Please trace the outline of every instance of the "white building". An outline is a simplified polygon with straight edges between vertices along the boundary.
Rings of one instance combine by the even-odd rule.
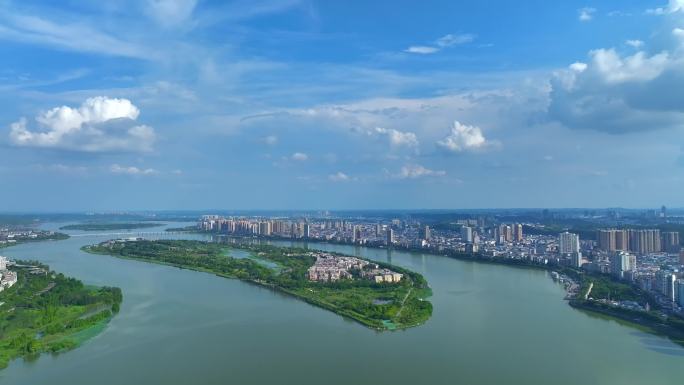
[[[559,254],[572,254],[580,251],[580,240],[577,234],[567,232],[559,233]]]

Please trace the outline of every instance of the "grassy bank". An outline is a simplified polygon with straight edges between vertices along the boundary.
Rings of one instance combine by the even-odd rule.
[[[0,293],[0,368],[6,367],[10,360],[20,357],[33,357],[45,352],[57,353],[74,348],[87,339],[101,331],[114,314],[118,312],[122,297],[120,289],[109,287],[94,287],[86,286],[80,281],[49,270],[48,266],[35,262],[20,262],[20,265],[11,267],[17,274],[17,283]]]
[[[228,246],[223,244],[200,241],[178,240],[157,240],[159,241],[108,242],[82,248],[86,252],[112,255],[116,257],[168,265],[211,273],[224,277],[235,278],[274,289],[301,299],[311,304],[331,311],[377,330],[400,329],[420,325],[432,315],[432,304],[424,299],[430,294],[427,283],[420,274],[395,266],[373,262],[404,275],[404,279],[397,283],[377,283],[363,278],[345,279],[334,282],[311,282],[306,277],[307,269],[314,264],[315,258],[310,250],[262,245],[239,244]],[[241,248],[250,252],[254,258],[233,258],[226,254],[231,248]],[[259,259],[275,264],[278,268],[271,268],[258,261]]]

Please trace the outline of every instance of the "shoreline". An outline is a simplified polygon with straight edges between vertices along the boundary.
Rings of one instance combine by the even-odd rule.
[[[400,247],[393,247],[389,248],[370,245],[359,245],[342,242],[332,242],[324,240],[296,239],[281,237],[252,237],[228,235],[197,231],[193,231],[194,233],[218,236],[223,238],[242,239],[250,239],[258,241],[278,241],[301,242],[307,244],[322,244],[347,246],[352,247],[356,246],[376,250],[394,250],[411,253],[418,253],[449,258],[464,261],[517,268],[538,270],[547,272],[558,271],[565,274],[570,272],[574,275],[587,273],[559,265],[547,265],[532,263],[523,260],[511,259],[504,259],[498,260],[493,257],[485,257],[480,254],[471,254],[456,252],[439,253],[429,250]],[[601,309],[585,303],[580,304],[578,298],[564,298],[568,305],[578,310],[592,312],[617,320],[625,322],[631,327],[645,329],[648,333],[664,337],[677,344],[684,346],[684,318],[680,321],[683,325],[682,331],[672,326],[649,320],[653,315],[643,312],[639,312],[640,317],[630,317],[624,314],[625,310],[617,307],[611,307],[611,309]],[[576,295],[582,295],[580,290]],[[313,250],[321,250],[314,247]]]
[[[298,299],[313,306],[329,311],[345,319],[353,321],[372,330],[379,332],[404,330],[422,325],[430,318],[420,322],[409,324],[396,324],[388,320],[383,321],[383,326],[377,326],[364,316],[360,314],[355,314],[344,309],[341,309],[333,304],[319,300],[309,296],[303,295],[295,290],[291,290],[274,284],[256,279],[250,279],[240,278],[234,275],[220,273],[207,269],[193,267],[146,258],[139,258],[116,255],[94,251],[89,246],[91,245],[86,245],[80,248],[83,252],[95,255],[103,255],[121,259],[179,268],[180,269],[212,274],[223,278],[234,279],[261,287],[270,289],[291,297]],[[422,300],[432,295],[430,288],[426,289],[416,289],[427,295],[418,297]],[[247,248],[242,248],[235,245],[230,245],[226,244],[227,249],[250,250]],[[410,271],[399,266],[395,266],[380,262],[383,264],[406,271]],[[393,326],[388,327],[386,321]]]

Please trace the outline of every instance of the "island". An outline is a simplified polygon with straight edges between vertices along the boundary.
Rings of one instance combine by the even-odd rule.
[[[421,325],[429,319],[432,313],[432,304],[424,298],[432,294],[424,277],[415,272],[396,266],[340,254],[260,244],[237,243],[231,244],[191,240],[121,240],[109,240],[96,245],[85,246],[83,250],[90,253],[110,255],[116,257],[166,265],[212,273],[222,277],[238,279],[283,292],[376,330],[396,330]],[[235,253],[239,249],[246,252]],[[246,258],[237,254],[247,254]]]
[[[104,223],[90,222],[88,223],[84,223],[61,226],[59,230],[70,230],[93,231],[129,230],[148,228],[163,226],[165,223],[153,222],[146,222],[130,223],[118,222]]]
[[[6,228],[4,229],[0,229],[0,248],[8,247],[23,243],[56,240],[61,240],[68,239],[69,235],[63,233],[50,231],[27,229],[16,229]]]
[[[190,225],[188,226],[180,227],[168,228],[164,230],[167,232],[175,232],[196,233],[200,233],[201,231],[194,225]]]
[[[88,339],[103,331],[109,320],[119,311],[122,295],[120,288],[87,286],[78,280],[50,270],[49,266],[38,262],[28,261],[10,261],[0,256],[0,368],[6,367],[11,360],[19,357],[36,358],[42,353],[51,353],[55,354],[75,348]]]

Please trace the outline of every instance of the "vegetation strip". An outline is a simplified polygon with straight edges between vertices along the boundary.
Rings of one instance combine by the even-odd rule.
[[[319,252],[298,248],[287,248],[268,245],[224,244],[201,241],[184,240],[130,241],[119,240],[106,242],[82,248],[87,252],[167,265],[213,273],[222,277],[235,278],[272,288],[299,298],[309,303],[349,318],[376,330],[402,329],[419,325],[428,320],[432,313],[432,304],[424,298],[431,294],[426,281],[420,274],[395,266],[373,261],[369,263],[383,269],[389,269],[404,276],[399,282],[379,282],[361,277],[362,271],[352,271],[351,277],[326,282],[309,280],[307,275],[309,268],[314,265],[318,253],[343,257],[337,254]],[[239,248],[251,252],[255,258],[234,258],[225,254],[226,249]],[[277,269],[267,267],[255,259],[265,260],[279,265]]]
[[[122,294],[120,288],[85,286],[81,281],[50,270],[48,266],[37,262],[17,261],[10,269],[17,273],[17,282],[0,293],[0,368],[6,367],[11,360],[20,357],[34,358],[44,352],[57,353],[75,348],[85,339],[81,336],[95,334],[85,332],[92,328],[101,330],[103,324],[108,322],[119,310]]]
[[[147,228],[163,226],[165,223],[152,222],[130,223],[124,223],[115,222],[111,223],[83,223],[77,224],[67,225],[60,227],[60,230],[70,230],[93,231],[124,230],[129,230]]]

